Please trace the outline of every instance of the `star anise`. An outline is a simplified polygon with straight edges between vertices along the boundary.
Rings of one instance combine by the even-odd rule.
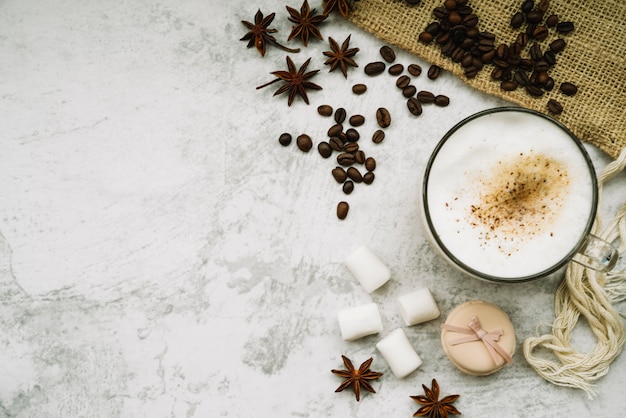
[[[347,66],[358,67],[357,63],[352,58],[359,50],[359,48],[348,48],[351,36],[350,34],[344,41],[340,48],[338,44],[332,37],[329,37],[329,43],[332,50],[323,52],[324,55],[330,57],[330,58],[326,60],[324,64],[331,66],[329,72],[333,71],[338,67],[340,68],[345,78],[347,78]]]
[[[267,43],[271,44],[285,51],[294,53],[300,51],[300,49],[292,49],[279,44],[275,38],[270,34],[278,31],[269,27],[275,16],[275,12],[265,17],[259,9],[255,15],[254,24],[247,21],[240,21],[250,30],[239,40],[244,41],[249,41],[247,46],[248,48],[255,46],[261,56],[265,55]]]
[[[327,0],[323,13],[326,15],[330,14],[336,7],[342,16],[347,17],[349,13],[350,9],[348,4],[348,0]]]
[[[362,387],[372,393],[377,393],[375,391],[368,381],[377,379],[383,375],[384,373],[374,372],[369,369],[374,358],[370,358],[360,365],[359,369],[355,369],[350,359],[343,355],[342,354],[343,363],[347,370],[331,370],[332,373],[346,379],[334,392],[338,392],[342,391],[348,387],[352,386],[357,402],[360,400],[360,392]]]
[[[288,104],[290,107],[296,95],[300,95],[305,102],[305,103],[309,104],[308,95],[307,97],[306,89],[322,90],[322,87],[308,80],[319,72],[319,70],[305,72],[311,58],[307,59],[298,71],[295,65],[289,56],[286,57],[288,71],[275,71],[271,73],[277,78],[263,85],[256,87],[256,89],[260,89],[281,80],[285,82],[273,95],[277,95],[289,91],[288,100]]]
[[[432,379],[432,390],[422,384],[422,387],[425,393],[425,396],[420,395],[416,396],[409,396],[417,402],[423,405],[420,409],[417,410],[413,416],[425,416],[431,418],[448,418],[449,414],[460,415],[462,414],[452,405],[461,395],[449,395],[440,400],[439,401],[440,389],[436,379]]]
[[[288,20],[296,24],[292,29],[287,41],[299,37],[306,48],[311,35],[321,40],[324,40],[317,26],[326,19],[327,15],[322,14],[316,15],[316,9],[311,10],[307,0],[304,0],[299,12],[295,9],[289,6],[285,6],[290,15]]]

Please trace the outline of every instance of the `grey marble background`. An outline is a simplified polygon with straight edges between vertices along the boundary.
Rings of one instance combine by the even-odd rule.
[[[560,278],[509,286],[484,283],[460,275],[437,256],[425,239],[417,219],[418,180],[435,142],[457,121],[477,111],[506,103],[476,92],[448,74],[433,82],[421,75],[415,86],[450,96],[448,108],[427,107],[420,118],[411,117],[389,74],[370,79],[362,71],[364,64],[377,59],[381,41],[333,15],[322,27],[322,33],[341,41],[350,33],[359,66],[347,78],[323,65],[327,42],[312,41],[308,48],[291,55],[298,66],[312,56],[310,68],[322,70],[313,80],[325,89],[310,94],[310,107],[299,100],[287,108],[286,97],[273,97],[274,86],[258,91],[254,87],[272,79],[270,71],[285,68],[285,52],[270,47],[264,59],[238,39],[246,32],[240,20],[252,20],[259,6],[264,13],[276,12],[277,39],[284,44],[291,28],[283,2],[261,0],[257,2],[204,0],[140,2],[109,0],[99,2],[0,0],[0,417],[409,417],[420,407],[408,396],[422,393],[421,384],[437,378],[444,394],[462,394],[455,404],[466,417],[625,416],[626,359],[621,355],[597,385],[598,398],[589,401],[583,392],[551,385],[534,373],[520,352],[524,338],[547,331],[553,316],[552,298]],[[439,326],[452,307],[471,299],[484,299],[502,306],[515,324],[518,343],[514,364],[487,378],[471,377],[458,372],[446,358],[439,344]],[[371,186],[359,185],[347,199],[352,208],[346,221],[337,221],[334,206],[345,197],[330,175],[333,161],[277,144],[280,132],[309,133],[317,143],[331,124],[314,111],[323,102],[367,116],[361,148],[377,159],[376,180]],[[368,244],[392,269],[392,281],[369,296],[341,263],[345,256],[361,244]],[[374,347],[379,338],[401,326],[425,363],[405,380],[396,379]],[[348,344],[341,339],[335,315],[338,310],[372,301],[379,303],[385,331]],[[374,356],[373,370],[386,373],[357,404],[351,392],[333,393],[341,381],[329,371],[341,367],[341,353],[359,363]],[[443,314],[442,318],[412,327],[403,326],[394,298],[424,285],[431,289]],[[625,175],[621,175],[607,186],[601,212],[608,218],[624,199]],[[373,115],[378,106],[387,106],[394,120],[383,143],[375,145],[368,139],[376,128]],[[589,351],[595,341],[583,321],[575,333],[576,348]],[[365,96],[354,96],[349,88],[359,81],[370,86]],[[610,160],[589,145],[598,171]],[[398,62],[427,64],[397,49]]]

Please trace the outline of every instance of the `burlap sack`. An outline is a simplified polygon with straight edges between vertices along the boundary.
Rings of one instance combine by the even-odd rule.
[[[575,31],[561,36],[568,42],[565,50],[557,56],[557,64],[549,71],[557,86],[541,98],[532,98],[522,88],[510,93],[500,89],[500,83],[490,79],[493,66],[488,65],[473,79],[465,78],[462,66],[441,54],[440,48],[434,44],[424,45],[416,39],[429,23],[436,20],[432,12],[434,8],[443,4],[443,0],[424,0],[416,6],[410,6],[401,0],[361,0],[351,3],[352,10],[349,18],[353,23],[374,34],[386,42],[404,49],[453,73],[472,87],[505,99],[522,106],[546,113],[548,99],[553,98],[563,104],[564,112],[556,117],[582,140],[594,144],[613,158],[617,157],[622,148],[626,147],[626,135],[623,130],[626,126],[626,0],[552,0],[546,15],[557,14],[561,21],[574,21]],[[469,4],[479,18],[478,29],[496,34],[496,43],[513,43],[519,31],[509,27],[512,14],[520,10],[522,0],[470,0]],[[570,98],[559,91],[558,86],[567,80],[579,86],[578,93]],[[540,43],[543,50],[558,36],[552,28],[549,37]]]

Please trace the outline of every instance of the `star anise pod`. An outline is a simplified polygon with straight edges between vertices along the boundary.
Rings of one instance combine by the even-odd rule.
[[[409,396],[415,401],[423,405],[420,409],[417,410],[413,416],[425,416],[431,418],[448,418],[450,414],[461,415],[457,408],[452,405],[461,395],[449,395],[440,400],[439,401],[440,389],[436,379],[432,379],[432,390],[422,384],[422,387],[425,393],[425,396],[420,395],[416,396]]]
[[[240,21],[250,30],[239,40],[244,41],[249,41],[247,46],[248,48],[255,46],[261,56],[265,55],[267,43],[271,44],[285,51],[294,53],[300,51],[300,49],[292,49],[279,44],[275,38],[270,34],[278,31],[269,27],[275,16],[275,12],[265,17],[259,9],[255,15],[254,24],[247,21]]]
[[[347,78],[347,66],[358,67],[357,63],[352,59],[359,50],[359,48],[348,48],[351,36],[350,34],[344,41],[340,48],[338,44],[332,37],[329,37],[329,43],[332,50],[323,52],[324,55],[330,57],[330,58],[326,60],[324,64],[331,66],[329,72],[333,71],[338,67],[340,68],[345,78]]]
[[[374,358],[370,358],[360,365],[359,369],[355,369],[352,362],[346,356],[342,355],[343,363],[347,370],[331,370],[332,373],[346,379],[334,392],[338,392],[342,391],[348,387],[352,386],[357,402],[360,400],[360,392],[362,387],[372,393],[377,393],[375,391],[368,381],[377,379],[383,375],[384,373],[374,372],[369,369]]]
[[[308,80],[319,72],[319,70],[305,72],[311,58],[307,59],[298,71],[295,65],[289,56],[286,57],[288,71],[275,71],[271,73],[277,78],[263,85],[256,87],[256,89],[260,89],[281,80],[285,82],[274,94],[274,96],[289,91],[288,100],[288,104],[290,107],[296,95],[300,95],[305,102],[305,103],[309,104],[308,95],[307,97],[306,89],[322,90],[322,87]]]
[[[316,9],[310,9],[308,2],[308,0],[304,0],[299,12],[295,9],[289,6],[285,6],[290,15],[291,16],[287,19],[296,25],[292,27],[292,30],[288,38],[288,41],[294,38],[300,38],[304,46],[307,47],[310,36],[314,36],[321,40],[324,40],[317,26],[326,19],[327,15],[322,14],[316,15]]]
[[[326,15],[330,14],[336,7],[342,16],[347,17],[349,13],[350,9],[348,4],[348,0],[327,0],[323,13]]]

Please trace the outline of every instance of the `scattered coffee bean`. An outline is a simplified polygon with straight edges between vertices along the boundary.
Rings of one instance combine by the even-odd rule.
[[[543,15],[544,13],[538,10],[534,10],[529,12],[526,14],[526,21],[531,24],[536,24],[540,23],[543,19]]]
[[[513,91],[517,89],[518,85],[515,81],[509,80],[504,80],[506,81],[502,81],[500,87],[505,91]]]
[[[365,120],[364,116],[358,114],[350,117],[349,120],[350,125],[354,127],[358,127],[364,124]]]
[[[410,64],[407,69],[410,74],[416,77],[420,75],[422,71],[422,69],[420,65],[416,64]]]
[[[381,56],[386,62],[391,63],[395,61],[396,57],[394,50],[390,47],[386,45],[380,48],[380,54]]]
[[[350,142],[346,144],[345,145],[343,151],[354,154],[357,150],[358,152],[359,147],[358,143],[354,142]]]
[[[381,143],[384,140],[385,136],[385,132],[379,129],[374,132],[372,137],[372,141],[377,144]]]
[[[345,167],[350,166],[354,163],[355,159],[354,155],[350,153],[345,152],[340,154],[337,157],[337,161],[340,165]]]
[[[534,84],[527,84],[525,87],[527,93],[532,96],[535,97],[539,97],[543,95],[544,93],[542,89],[536,85]]]
[[[352,86],[352,90],[354,94],[361,95],[365,93],[367,89],[367,86],[364,84],[359,83]]]
[[[411,97],[415,95],[417,90],[415,86],[411,85],[407,85],[402,91],[403,96],[407,98]]]
[[[345,109],[341,107],[339,108],[337,108],[334,114],[334,118],[337,124],[341,124],[345,121],[347,113]]]
[[[283,146],[289,146],[292,141],[292,135],[288,133],[282,133],[279,137],[279,143]]]
[[[410,97],[407,102],[407,106],[411,114],[418,116],[422,114],[422,107],[418,99],[414,97]]]
[[[349,180],[344,183],[343,184],[342,188],[343,192],[347,195],[351,194],[354,189],[354,185],[353,181]]]
[[[370,171],[374,171],[376,167],[376,160],[372,157],[368,157],[365,161],[365,166],[366,170]]]
[[[450,100],[447,96],[443,95],[437,95],[434,100],[435,105],[442,107],[448,106],[450,102]]]
[[[400,76],[396,81],[396,86],[401,89],[403,89],[409,85],[411,80],[409,76],[403,75],[404,76]]]
[[[377,109],[376,113],[376,117],[378,125],[382,128],[386,128],[390,126],[391,122],[391,116],[389,112],[386,108],[382,107]]]
[[[553,114],[557,115],[562,113],[563,109],[562,105],[557,101],[553,99],[550,99],[547,104],[549,112]]]
[[[539,4],[537,6],[537,10],[538,10],[544,13],[548,10],[549,6],[549,0],[540,0]]]
[[[369,75],[370,76],[374,76],[380,74],[385,70],[386,66],[384,62],[376,61],[378,62],[372,62],[367,64],[364,69],[365,74]]]
[[[328,141],[330,148],[334,151],[339,151],[343,150],[344,144],[339,137],[330,137],[329,141]]]
[[[339,135],[343,130],[343,126],[340,124],[336,124],[332,126],[331,126],[327,132],[328,137],[338,137]]]
[[[533,32],[533,37],[538,40],[541,41],[547,38],[549,32],[547,27],[542,25],[538,25]]]
[[[424,44],[428,44],[432,42],[434,38],[434,36],[430,33],[424,31],[424,32],[419,33],[418,38],[419,41]]]
[[[362,175],[358,169],[354,167],[350,167],[347,169],[347,173],[348,177],[356,183],[361,183],[362,181]]]
[[[346,201],[342,201],[338,203],[336,213],[338,218],[341,220],[345,219],[347,217],[349,210],[349,205]]]
[[[347,178],[347,174],[345,170],[341,167],[335,167],[331,172],[334,179],[339,183],[343,183]]]
[[[332,155],[332,151],[333,151],[329,144],[329,143],[323,141],[318,144],[318,151],[320,155],[324,158],[328,158]]]
[[[440,75],[442,70],[441,67],[440,67],[436,65],[431,65],[428,70],[428,72],[427,74],[429,79],[433,80],[437,79]]]
[[[562,93],[568,96],[572,96],[576,94],[578,90],[578,87],[574,84],[570,82],[562,82],[559,88]]]
[[[574,30],[574,26],[573,22],[560,22],[556,24],[556,30],[558,33],[565,34],[572,32]]]
[[[519,12],[517,12],[512,16],[510,24],[512,28],[516,29],[521,27],[525,20],[523,13]]]
[[[550,50],[554,53],[557,54],[563,51],[566,45],[566,41],[560,38],[559,38],[550,43],[549,46]]]
[[[333,113],[333,108],[329,105],[320,105],[317,109],[318,113],[323,116],[328,117],[332,115]]]
[[[524,13],[528,13],[532,11],[534,7],[534,0],[525,0],[522,2],[521,9]]]
[[[391,66],[390,66],[388,70],[389,74],[396,76],[400,74],[404,71],[404,67],[402,64],[398,63]]]
[[[313,145],[312,140],[307,134],[300,134],[296,139],[296,144],[299,149],[304,152],[309,152],[311,149]]]
[[[550,28],[554,27],[558,24],[559,20],[558,16],[555,14],[551,14],[546,20],[546,26]]]
[[[360,139],[360,135],[358,131],[352,128],[350,128],[346,130],[346,136],[348,141],[351,142],[355,142],[359,140]]]
[[[363,183],[364,183],[368,185],[372,184],[375,178],[375,174],[373,172],[369,171],[363,175]]]
[[[364,163],[366,159],[365,154],[362,150],[358,150],[354,153],[355,159],[355,161],[360,164],[362,164]]]
[[[432,92],[421,90],[423,91],[418,92],[417,95],[417,99],[420,103],[424,103],[425,104],[434,102],[435,96]]]

